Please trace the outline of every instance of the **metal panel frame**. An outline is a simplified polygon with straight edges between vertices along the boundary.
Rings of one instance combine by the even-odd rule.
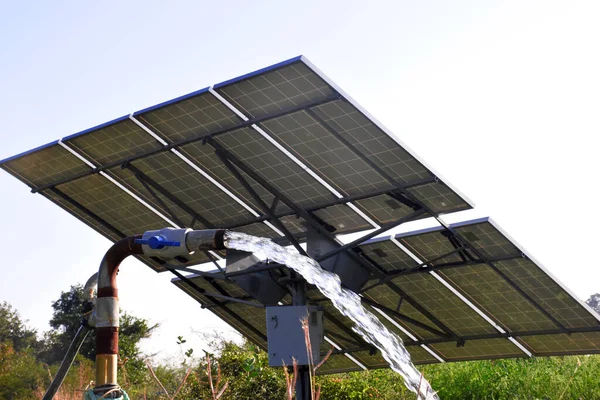
[[[523,253],[492,259],[481,259],[474,261],[465,261],[439,266],[427,266],[437,258],[442,258],[446,255],[422,262],[407,249],[399,243],[397,239],[435,232],[442,232],[448,229],[444,226],[433,227],[415,231],[402,233],[384,238],[379,238],[365,242],[364,244],[378,243],[387,240],[397,243],[401,250],[413,257],[419,264],[413,269],[406,271],[388,271],[389,275],[385,280],[390,280],[407,273],[424,273],[435,274],[437,280],[444,279],[435,273],[436,270],[447,268],[458,268],[469,265],[488,265],[496,261],[500,261],[509,259],[528,258],[545,273],[547,272],[538,262],[530,258],[529,254],[492,220],[488,218],[481,218],[449,225],[452,230],[462,227],[487,222]],[[557,329],[552,329],[529,331],[511,331],[492,316],[490,324],[499,330],[498,334],[467,335],[463,336],[463,340],[472,340],[504,337],[508,339],[515,338],[522,336],[564,334],[587,332],[600,332],[600,326],[579,328],[565,328],[560,323]],[[559,280],[554,278],[551,274],[547,273],[548,277],[581,305],[600,323],[600,316],[574,296]],[[442,339],[432,339],[417,342],[423,344],[441,343]],[[379,282],[367,287],[364,291],[369,290],[384,282]],[[524,351],[520,346],[528,344],[520,342],[519,344],[512,342]],[[455,290],[461,288],[456,288],[446,281],[446,284]],[[537,354],[528,347],[527,352],[533,354]],[[544,309],[543,315],[547,316],[548,311]],[[474,307],[470,300],[465,300]],[[568,354],[568,352],[559,353],[556,354]],[[486,315],[486,320],[491,317]],[[458,293],[459,297],[465,297]]]
[[[462,193],[445,179],[433,168],[424,160],[420,157],[395,135],[392,131],[387,128],[379,121],[375,118],[357,102],[336,84],[305,57],[299,55],[299,59],[303,61],[307,66],[327,83],[338,93],[390,137],[400,146],[432,173],[435,176],[442,181],[454,192],[473,208],[475,207],[475,203]]]
[[[523,255],[530,260],[563,290],[578,302],[577,303],[585,309],[600,323],[600,315],[577,296],[565,285],[557,278],[540,262],[527,251],[503,229],[491,218],[481,218],[486,220],[505,237],[522,252]],[[463,223],[457,223],[452,225],[455,227],[459,227],[463,225]]]

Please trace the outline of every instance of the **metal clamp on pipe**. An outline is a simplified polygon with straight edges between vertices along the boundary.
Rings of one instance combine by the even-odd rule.
[[[96,272],[89,278],[84,286],[84,314],[82,323],[86,325],[91,328],[95,328],[96,314],[96,298],[95,293],[97,289],[98,279],[98,273]]]

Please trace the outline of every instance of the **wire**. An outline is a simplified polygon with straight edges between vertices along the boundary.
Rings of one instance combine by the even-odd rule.
[[[90,331],[89,329],[82,324],[79,328],[65,355],[57,373],[42,399],[43,400],[52,400],[63,382],[65,377],[71,366],[80,348]]]

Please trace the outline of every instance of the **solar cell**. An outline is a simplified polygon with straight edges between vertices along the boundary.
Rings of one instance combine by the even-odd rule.
[[[521,254],[521,251],[491,223],[478,223],[480,224],[458,225],[455,230],[461,234],[468,240],[470,244],[487,258],[490,259]]]
[[[437,363],[440,362],[428,352],[422,348],[418,346],[408,346],[407,349],[411,356],[412,362],[417,365]],[[370,369],[389,368],[389,364],[387,362],[379,353],[372,357],[367,351],[352,353],[359,357],[367,361],[369,370]]]
[[[509,341],[505,339],[478,339],[480,340],[468,341],[461,347],[457,347],[455,343],[440,343],[431,345],[432,349],[449,361],[462,361],[484,359],[523,357],[523,352]]]
[[[160,143],[153,138],[126,116],[94,128],[63,138],[62,141],[74,149],[80,154],[97,165],[102,165],[157,150],[161,147]]]
[[[59,190],[74,200],[82,204],[97,216],[109,222],[127,236],[138,234],[147,230],[158,229],[167,225],[165,221],[111,182],[100,175],[92,175],[85,178],[57,186]]]
[[[215,85],[215,90],[237,108],[241,110],[250,117],[259,118],[295,106],[310,104],[315,101],[323,100],[334,93],[333,89],[320,77],[316,74],[304,63],[299,58],[286,65],[264,72]]]
[[[446,263],[459,262],[462,260],[459,254],[455,252],[456,248],[460,245],[448,239],[445,235],[445,231],[440,229],[436,229],[430,233],[426,231],[422,234],[416,234],[398,235],[396,239],[415,255],[423,260],[431,260],[438,257],[438,263]]]
[[[336,373],[352,372],[357,370],[357,365],[351,360],[342,354],[335,354],[329,357],[327,362],[320,367],[317,371],[317,375]]]
[[[245,233],[256,236],[272,238],[272,239],[281,236],[267,225],[263,223],[253,223],[255,224],[245,225],[235,228],[235,231]]]
[[[458,195],[451,189],[441,181],[438,182],[430,183],[416,187],[413,187],[407,190],[413,197],[421,202],[429,208],[436,214],[441,214],[460,211],[470,208],[470,206]]]
[[[85,203],[85,208],[94,215],[104,221],[111,221],[110,225],[120,232],[125,236],[135,235],[148,230],[160,229],[168,225],[163,219],[103,176],[99,175],[91,175],[76,181],[56,186],[58,191],[79,204]],[[207,257],[202,253],[198,253],[189,257],[190,263],[182,264],[191,265],[208,261]],[[102,231],[107,230],[95,222],[93,227]],[[154,262],[150,262],[154,269],[161,270],[163,269]],[[69,203],[70,209],[75,208]],[[173,264],[180,264],[175,260]]]
[[[600,353],[600,336],[597,331],[587,333],[573,333],[570,335],[565,334],[536,336],[528,336],[520,338],[538,355],[543,356],[571,354],[595,354]]]
[[[543,271],[530,260],[526,259],[516,259],[497,262],[497,267],[511,278],[518,281],[523,290],[565,326],[571,328],[594,326],[598,325],[598,320],[575,300],[572,296]]]
[[[366,193],[391,186],[390,184],[365,162],[358,157],[353,152],[306,112],[301,111],[296,113],[284,116],[267,122],[263,124],[267,132],[272,134],[282,144],[291,149],[324,178],[329,180],[340,190],[350,195]]]
[[[440,333],[445,334],[437,325],[408,303],[402,300],[398,294],[385,285],[381,285],[375,290],[365,292],[363,296],[376,302],[379,309],[386,311],[386,315],[397,323],[416,336],[420,338],[424,338],[431,339],[440,337]],[[437,334],[434,331],[425,329],[422,327],[413,323],[405,322],[407,321],[396,316],[398,315],[390,312],[386,310],[395,310],[403,315],[423,324],[438,332]]]
[[[472,311],[469,307],[435,279],[427,274],[415,274],[397,278],[392,281],[414,298],[419,303],[445,323],[450,329],[461,336],[474,334],[489,333],[495,332],[494,328],[476,313]]]
[[[230,189],[247,203],[252,205],[254,209],[259,210],[260,206],[245,189],[238,179],[229,171],[216,154],[213,148],[207,145],[200,143],[192,143],[180,148],[181,152],[200,166],[204,170],[210,174],[217,180]],[[244,178],[265,203],[272,204],[274,196],[263,187],[246,174],[244,172],[240,172]],[[277,208],[280,211],[290,210],[283,204],[279,204]],[[239,222],[244,221],[242,218]]]
[[[234,114],[205,89],[203,89],[182,100],[170,102],[165,105],[139,111],[133,114],[135,118],[141,121],[145,125],[168,142],[175,142],[208,134],[216,131],[233,127],[240,122],[239,118]]]
[[[314,115],[330,127],[330,131],[335,132],[341,137],[364,155],[386,174],[401,184],[407,184],[417,180],[426,178],[431,176],[431,172],[416,159],[398,145],[394,140],[347,101],[339,100],[319,106],[314,109]]]
[[[349,348],[368,347],[368,344],[356,333],[350,329],[350,321],[343,315],[329,302],[320,302],[319,305],[324,312],[324,328],[327,335],[334,341],[344,348]],[[331,346],[324,342],[322,350],[327,351]],[[360,359],[358,360],[364,364],[364,360]]]
[[[55,190],[43,192],[42,195],[55,203],[60,207],[76,218],[84,222],[109,240],[115,242],[126,236],[114,227],[105,225],[92,215],[86,213],[72,203],[68,201],[62,196],[62,192]]]
[[[380,225],[392,222],[408,216],[414,211],[411,207],[404,204],[393,196],[389,195],[379,195],[356,201],[356,203],[360,208],[368,211],[369,215],[372,215]]]
[[[333,227],[338,234],[353,232],[372,228],[372,226],[364,219],[357,214],[352,209],[345,205],[337,205],[312,211],[312,214],[328,225]]]
[[[175,281],[178,287],[182,289],[192,297],[233,326],[240,332],[248,333],[248,337],[255,343],[266,350],[265,309],[242,304],[237,304],[222,298],[207,297],[204,293],[213,294],[222,294],[227,296],[244,298],[245,294],[236,286],[226,281],[222,280],[218,283],[221,292],[210,284],[208,280],[197,278],[190,279],[191,283],[198,287],[201,291],[196,290],[187,282],[179,280]],[[262,319],[259,324],[257,322],[261,315]],[[260,305],[257,301],[252,301],[257,304]],[[239,307],[233,311],[235,306]],[[248,299],[251,303],[252,299]]]
[[[553,317],[566,327],[597,326],[599,321],[591,313],[517,246],[490,219],[482,219],[466,223],[456,224],[455,228],[472,247],[480,252],[486,259],[467,259],[468,263],[475,264],[466,266],[452,265],[462,261],[459,252],[444,257],[431,264],[434,268],[438,267],[443,268],[442,274],[457,285],[465,293],[484,308],[497,311],[490,313],[511,330],[522,331],[521,326],[539,325],[547,328],[549,323],[556,326],[547,316],[542,317],[540,312],[526,296],[530,297]],[[408,234],[396,236],[398,240],[416,254],[426,260],[434,259],[454,250],[461,243],[453,242],[440,227],[414,235]],[[521,294],[504,278],[498,272],[494,271],[494,267],[524,291],[526,295]],[[450,264],[448,269],[443,264]]]
[[[521,331],[551,329],[555,327],[552,322],[518,293],[489,267],[485,265],[473,265],[444,270],[442,275],[450,282],[458,287],[490,315],[494,316],[502,325],[514,331]]]
[[[235,223],[240,219],[248,219],[252,215],[238,203],[222,191],[218,189],[209,181],[171,152],[164,152],[130,163],[135,169],[116,167],[109,170],[123,182],[134,188],[146,201],[151,201],[164,212],[169,214],[170,209],[182,223],[183,226],[191,226],[191,222],[194,218],[199,229],[203,227],[224,226]],[[210,226],[203,224],[196,218],[185,210],[178,207],[167,197],[159,193],[145,181],[146,177],[150,179],[192,210],[198,215],[210,222]],[[156,196],[162,201],[157,203]],[[170,205],[167,210],[163,205]]]
[[[33,150],[20,156],[12,157],[1,162],[0,164],[5,170],[31,187],[34,187],[66,178],[79,173],[89,170],[88,166],[59,145],[57,141]]]
[[[246,128],[222,135],[217,138],[217,142],[230,151],[285,195],[294,199],[300,206],[309,206],[333,199],[329,191],[312,178],[297,165],[257,132],[252,129]]]
[[[380,240],[373,240],[366,244],[361,245],[360,248],[365,254],[374,260],[380,266],[387,271],[406,269],[410,268],[414,266],[414,260],[404,252],[400,251],[398,247],[387,238]]]

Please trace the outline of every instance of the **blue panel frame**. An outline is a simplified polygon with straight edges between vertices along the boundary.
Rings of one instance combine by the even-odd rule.
[[[474,225],[480,223],[488,222],[490,221],[490,217],[481,217],[483,218],[478,218],[476,219],[458,222],[450,225],[451,228],[456,228],[469,225]]]
[[[303,56],[301,55],[289,59],[260,69],[226,81],[213,85],[213,89],[218,89],[231,84],[253,77],[270,71],[303,60]]]
[[[135,116],[156,110],[156,109],[176,103],[208,92],[210,87],[206,87],[201,89],[200,89],[184,95],[175,98],[170,100],[165,101],[156,105],[148,107],[138,111],[132,113],[131,116]]]
[[[407,232],[399,233],[393,236],[394,239],[399,239],[429,233],[442,231],[445,229],[441,226],[436,226],[434,227],[426,228]],[[450,224],[450,228],[456,228],[473,225],[490,221],[490,217],[483,217],[475,219],[468,220]],[[391,239],[392,237],[391,235],[387,235],[389,236],[378,237],[371,239],[360,244],[359,246],[371,244]]]
[[[58,144],[59,140],[56,140],[37,147],[7,158],[2,160],[0,160],[0,165],[4,164],[11,161],[21,157],[23,157],[41,150],[45,149],[54,145]]]
[[[210,87],[206,87],[192,92],[160,103],[120,117],[76,133],[63,137],[61,141],[66,142],[84,135],[128,119],[130,115],[137,116],[199,95],[209,92]],[[300,55],[289,59],[263,68],[225,81],[214,85],[213,88],[217,89],[272,70],[304,60],[304,56]],[[59,140],[54,141],[7,158],[0,161],[0,165],[16,159],[44,149],[53,145],[57,144]]]
[[[128,114],[98,125],[76,133],[66,136],[61,139],[64,142],[66,142],[73,139],[95,131],[120,122],[129,118],[129,114]]]

